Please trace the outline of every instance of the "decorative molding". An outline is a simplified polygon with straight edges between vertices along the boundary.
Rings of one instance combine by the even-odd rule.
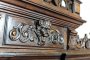
[[[63,9],[60,7],[58,9],[54,9],[47,6],[45,6],[43,4],[44,1],[41,3],[30,0],[22,0],[22,2],[26,2],[26,3],[32,4],[39,7],[45,9],[46,10],[48,10],[58,14],[60,14],[64,16],[64,15],[67,15],[66,17],[68,16],[69,18],[72,18],[72,17],[76,19],[78,19],[78,18],[81,19],[80,16],[76,14],[73,14],[68,11],[66,9]],[[42,0],[40,0],[41,2]],[[58,11],[58,9],[60,10]],[[69,12],[69,15],[68,15]],[[58,0],[57,1],[58,1]],[[63,11],[64,10],[64,11]],[[67,12],[66,11],[67,11]],[[69,17],[70,16],[70,17]],[[78,21],[79,21],[79,20]]]
[[[17,25],[17,22],[10,20],[14,23],[12,27],[12,29],[11,27],[8,31],[10,32],[7,32],[8,37],[7,35],[8,39],[4,40],[6,41],[5,44],[17,45],[21,45],[36,46],[45,46],[50,47],[48,46],[49,44],[53,45],[60,44],[57,46],[65,44],[64,43],[64,38],[62,33],[57,29],[52,29],[52,25],[51,25],[50,21],[46,20],[30,20],[33,22],[32,25],[27,24],[23,23],[18,23]],[[9,21],[6,23],[8,23],[7,28],[9,25]],[[34,44],[36,45],[33,45]]]
[[[36,19],[41,19],[41,20],[48,20],[52,22],[52,24],[57,25],[57,26],[65,26],[65,25],[69,25],[69,28],[72,29],[72,30],[76,28],[82,24],[83,22],[86,22],[84,21],[83,20],[81,21],[81,19],[78,20],[73,20],[74,19],[68,18],[68,17],[65,17],[61,15],[52,14],[51,12],[50,15],[47,16],[48,15],[42,14],[34,11],[28,10],[28,9],[25,9],[20,7],[17,7],[13,5],[7,4],[6,3],[0,2],[0,6],[1,6],[0,11],[5,12],[11,14],[17,15],[23,17],[31,19],[36,20]],[[58,22],[62,22],[67,24],[60,24]],[[51,17],[51,15],[55,15],[55,18],[54,17]],[[38,11],[42,11],[42,10],[38,10]],[[25,3],[24,1],[23,3]],[[31,4],[31,1],[30,1]],[[46,11],[46,10],[43,10]],[[56,17],[56,16],[58,16]],[[59,17],[57,18],[57,17]],[[79,17],[80,18],[80,17]],[[54,23],[53,23],[54,22]]]

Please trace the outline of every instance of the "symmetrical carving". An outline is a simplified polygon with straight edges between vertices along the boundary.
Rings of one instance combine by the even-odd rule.
[[[18,40],[23,43],[29,42],[32,41],[30,42],[35,42],[36,39],[37,41],[37,45],[42,46],[44,46],[46,42],[46,41],[50,41],[54,44],[60,43],[58,44],[64,44],[64,39],[63,35],[58,31],[60,30],[54,29],[54,30],[50,27],[52,27],[50,21],[44,20],[35,20],[33,24],[34,25],[29,25],[22,23],[21,23],[16,26],[12,26],[14,27],[10,30],[9,35],[9,39],[10,37],[11,41],[17,41]]]
[[[68,12],[66,9],[70,10],[68,9],[70,8],[71,10],[71,5],[67,7],[66,4],[67,4],[66,0],[47,0],[46,2],[43,0],[11,0],[13,1],[7,0],[2,0],[4,1],[0,1],[0,11],[5,14],[3,15],[2,16],[2,20],[0,24],[0,36],[0,43],[1,51],[0,49],[1,54],[1,56],[4,52],[7,57],[7,55],[14,56],[33,56],[33,59],[35,55],[38,59],[38,54],[40,58],[41,56],[42,55],[47,57],[45,58],[46,60],[48,56],[49,57],[52,59],[54,55],[56,60],[60,54],[63,53],[71,55],[75,55],[79,54],[80,55],[82,52],[80,54],[77,52],[81,52],[79,51],[75,51],[75,52],[71,50],[70,51],[62,50],[68,48],[68,44],[67,46],[69,40],[68,39],[70,38],[68,38],[71,31],[68,30],[74,30],[81,25],[85,21],[79,21],[77,20],[82,20],[79,16]],[[77,48],[77,45],[81,47],[79,48],[83,48],[82,46],[84,45],[84,49],[85,48],[89,48],[89,40],[83,41],[83,40],[79,40],[79,37],[73,36],[71,38],[70,46],[73,46],[73,48]],[[63,6],[65,8],[60,8],[59,6]],[[73,3],[71,2],[69,2],[68,5]],[[65,6],[61,4],[64,2]],[[51,21],[53,25],[51,25],[50,21]],[[82,41],[82,43],[80,42]],[[26,1],[28,2],[25,2]],[[51,4],[48,4],[49,3]],[[54,5],[51,5],[52,4]],[[52,6],[49,6],[50,5]],[[61,9],[58,9],[59,8]],[[62,48],[64,49],[61,49]]]

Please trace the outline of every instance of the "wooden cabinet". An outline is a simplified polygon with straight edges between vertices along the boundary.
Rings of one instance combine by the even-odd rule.
[[[77,33],[75,31],[76,27],[77,28],[85,22],[79,15],[70,11],[69,10],[69,9],[61,7],[60,4],[57,3],[57,1],[52,2],[51,0],[49,4],[48,1],[48,0],[46,2],[43,0],[12,0],[14,1],[8,0],[3,0],[1,1],[0,2],[0,50],[1,60],[26,60],[24,59],[31,60],[59,60],[65,57],[65,58],[69,60],[70,59],[82,59],[79,57],[88,57],[89,55],[89,53],[88,52],[85,56],[83,55],[87,52],[81,53],[84,51],[88,51],[86,50],[74,48],[77,50],[71,50],[70,47],[70,38],[71,36],[76,37]],[[72,39],[74,39],[73,37]],[[54,3],[56,4],[53,4]]]

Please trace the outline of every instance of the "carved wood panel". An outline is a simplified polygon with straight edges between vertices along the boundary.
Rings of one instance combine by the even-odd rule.
[[[4,39],[4,44],[7,45],[11,45],[26,46],[33,46],[48,47],[54,47],[63,48],[64,46],[64,38],[66,37],[63,36],[64,30],[63,32],[63,28],[54,26],[55,25],[52,25],[50,21],[44,20],[34,20],[20,17],[12,16],[7,15],[6,17],[5,24],[6,28],[5,26],[5,32],[7,32],[3,35],[6,36],[5,41]]]

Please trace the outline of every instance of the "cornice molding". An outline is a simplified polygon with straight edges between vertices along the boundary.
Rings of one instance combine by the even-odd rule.
[[[71,12],[60,7],[59,6],[59,10],[58,8],[52,9],[54,8],[50,8],[53,6],[46,7],[48,6],[42,5],[42,4],[31,1],[25,0],[21,1],[21,0],[20,1],[16,1],[16,0],[10,2],[9,0],[3,0],[1,1],[5,2],[19,6],[24,7],[22,8],[30,9],[29,5],[32,5],[34,9],[34,6],[36,9],[36,7],[40,10],[39,11],[35,10],[36,11],[41,13],[45,13],[41,11],[40,12],[41,9],[45,11],[45,10],[53,13],[59,15],[64,16],[68,18],[71,18],[73,20],[80,21],[78,22],[84,23],[86,21],[82,20],[82,18],[80,16],[74,13],[71,13]],[[53,7],[55,7],[54,5]],[[18,2],[18,3],[17,4],[17,2]],[[20,4],[19,5],[19,3],[20,3]],[[32,9],[32,8],[31,7],[31,9]]]

